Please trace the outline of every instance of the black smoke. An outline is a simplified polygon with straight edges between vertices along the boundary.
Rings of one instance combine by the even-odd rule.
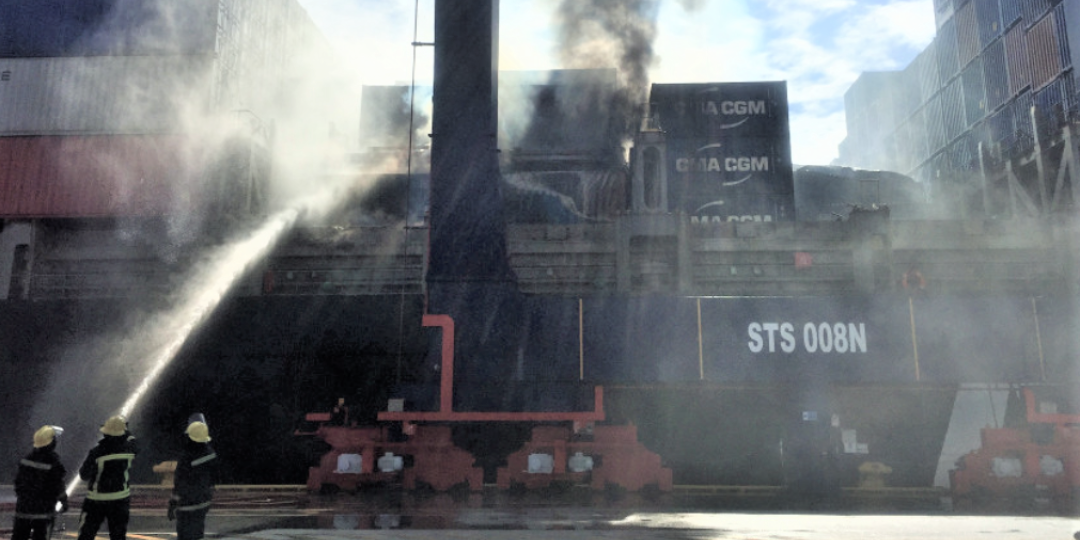
[[[648,71],[655,61],[654,41],[657,35],[657,17],[661,0],[631,0],[616,2],[601,0],[563,0],[557,10],[556,19],[559,30],[559,55],[564,67],[572,69],[615,67],[619,73],[620,88],[616,94],[613,111],[624,140],[628,140],[635,130],[637,120],[643,116],[649,85]]]

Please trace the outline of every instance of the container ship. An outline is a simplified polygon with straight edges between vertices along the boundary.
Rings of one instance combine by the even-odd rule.
[[[276,216],[300,195],[283,193],[285,129],[260,109],[230,108],[276,79],[251,80],[241,59],[256,46],[283,53],[318,39],[298,6],[267,8],[259,20],[291,29],[257,44],[226,23],[255,15],[225,3],[191,1],[182,42],[139,41],[151,12],[120,1],[77,2],[94,13],[47,12],[100,30],[57,23],[47,39],[7,39],[0,63],[0,171],[0,364],[16,389],[2,396],[5,448],[12,463],[38,423],[55,423],[89,436],[137,390],[162,338],[172,344],[144,398],[128,414],[145,446],[135,480],[154,481],[153,466],[176,455],[182,421],[195,411],[208,417],[228,483],[305,483],[312,491],[388,483],[445,490],[585,484],[597,489],[670,490],[675,486],[769,486],[812,497],[859,485],[949,489],[959,498],[1018,493],[1070,502],[1080,477],[1076,446],[1078,254],[1073,192],[1079,180],[1075,122],[1039,128],[1053,135],[1026,154],[1001,159],[1014,181],[945,194],[897,172],[792,164],[785,81],[651,84],[646,101],[629,106],[614,69],[497,73],[498,2],[437,0],[433,87],[364,87],[360,146],[304,182],[333,184],[332,204]],[[209,290],[215,297],[185,326],[175,324],[186,301]],[[216,113],[194,126],[176,122],[191,100]],[[242,243],[278,220],[280,226],[257,248]],[[231,252],[258,253],[232,263]],[[228,269],[228,279],[201,270]]]

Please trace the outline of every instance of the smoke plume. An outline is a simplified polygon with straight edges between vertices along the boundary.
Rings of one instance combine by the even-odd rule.
[[[654,41],[657,35],[657,17],[660,0],[631,0],[620,2],[597,0],[563,0],[558,9],[556,19],[559,29],[559,55],[563,66],[569,69],[602,68],[616,67],[619,74],[620,90],[617,94],[614,113],[620,121],[624,139],[629,139],[638,118],[643,115],[649,89],[649,69],[655,62]]]

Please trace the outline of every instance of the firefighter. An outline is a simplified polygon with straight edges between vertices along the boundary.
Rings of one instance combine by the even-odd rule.
[[[95,447],[91,449],[79,470],[80,478],[87,483],[87,490],[81,513],[78,540],[93,540],[101,526],[102,522],[107,520],[110,540],[126,540],[127,528],[130,516],[130,496],[129,471],[138,449],[137,441],[128,428],[126,419],[119,414],[109,418],[100,429],[103,436]]]
[[[20,461],[15,483],[16,503],[12,540],[45,540],[50,537],[55,518],[58,502],[62,513],[68,509],[68,497],[64,488],[65,469],[56,451],[59,437],[64,430],[57,426],[46,425],[37,430],[33,436],[33,451]]]
[[[177,465],[173,492],[168,504],[168,519],[177,521],[177,540],[197,540],[204,537],[205,521],[210,508],[217,474],[217,456],[209,443],[211,439],[207,424],[201,418],[190,422],[186,430],[186,437],[183,454]]]

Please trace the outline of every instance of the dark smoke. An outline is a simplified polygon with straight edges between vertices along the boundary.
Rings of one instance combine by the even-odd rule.
[[[655,61],[654,41],[657,34],[657,17],[660,0],[628,0],[624,1],[596,0],[563,0],[558,9],[556,19],[559,29],[559,52],[563,67],[575,69],[616,67],[619,72],[621,88],[616,98],[615,114],[625,122],[621,132],[627,140],[636,127],[637,120],[643,115],[649,88],[648,71]]]

